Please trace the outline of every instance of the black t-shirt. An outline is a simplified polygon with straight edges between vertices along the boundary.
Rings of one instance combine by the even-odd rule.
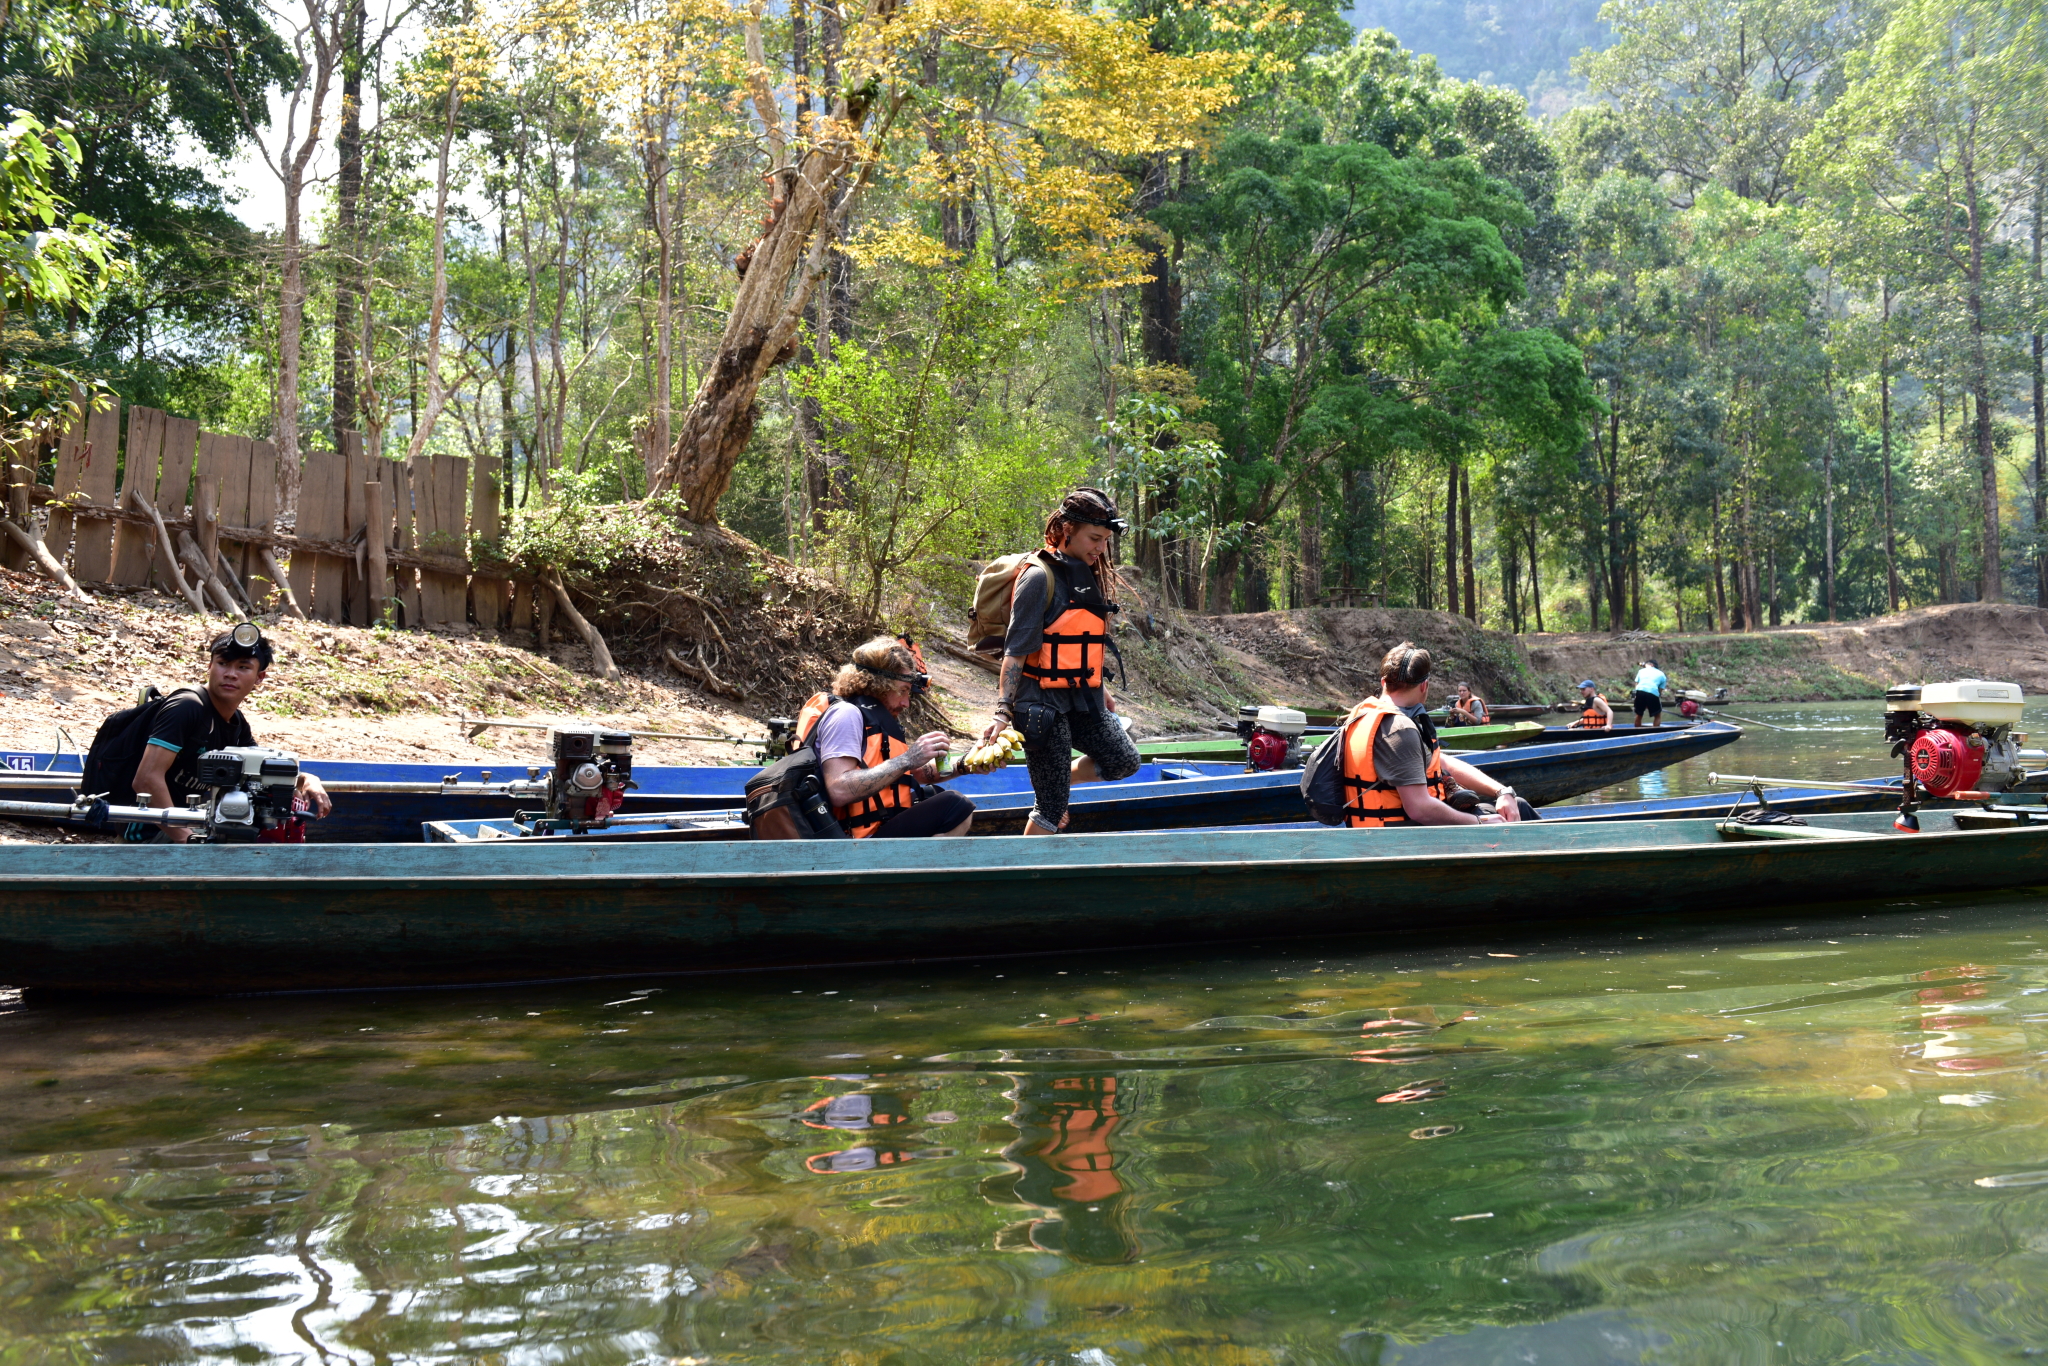
[[[253,746],[255,741],[249,724],[239,709],[232,718],[223,718],[206,695],[186,692],[173,695],[159,711],[150,728],[147,744],[171,750],[176,756],[166,777],[173,801],[179,801],[194,788],[198,755],[213,749]]]
[[[1020,575],[1013,594],[1011,615],[1003,649],[1006,656],[1028,657],[1041,647],[1053,588],[1052,573],[1040,562],[1035,562]],[[1016,702],[1046,702],[1059,712],[1068,713],[1078,707],[1097,712],[1102,711],[1101,689],[1043,688],[1028,675],[1021,679]],[[1097,578],[1091,564],[1059,551],[1057,559],[1082,602],[1097,601]]]

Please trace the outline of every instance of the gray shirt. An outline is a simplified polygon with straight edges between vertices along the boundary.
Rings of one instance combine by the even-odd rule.
[[[1405,715],[1394,714],[1381,724],[1374,740],[1373,761],[1377,777],[1396,786],[1419,785],[1427,782],[1427,757],[1421,731],[1416,722]]]
[[[1052,575],[1041,562],[1033,562],[1019,577],[1013,593],[1010,621],[1005,638],[1004,656],[1026,658],[1042,646],[1048,606],[1052,591]],[[1047,691],[1026,674],[1021,680],[1015,702],[1042,702],[1064,714],[1076,710],[1103,711],[1101,689],[1056,688]],[[1056,557],[1079,595],[1088,596],[1097,590],[1097,579],[1092,566],[1061,551]]]

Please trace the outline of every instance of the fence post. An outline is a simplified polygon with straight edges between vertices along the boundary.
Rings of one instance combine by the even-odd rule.
[[[362,485],[366,517],[365,545],[366,553],[366,593],[369,609],[367,625],[375,626],[384,615],[390,599],[387,542],[389,519],[384,505],[385,489],[381,479],[371,478]]]

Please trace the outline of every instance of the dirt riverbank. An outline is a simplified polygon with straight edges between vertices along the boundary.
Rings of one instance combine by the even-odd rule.
[[[1849,623],[1790,626],[1754,633],[1721,635],[1581,634],[1524,635],[1520,639],[1533,671],[1544,681],[1546,695],[1561,695],[1581,678],[1592,677],[1609,686],[1625,686],[1641,660],[1654,657],[1678,687],[1727,688],[1734,699],[1749,701],[1797,701],[1879,697],[1892,684],[1974,677],[2019,683],[2028,693],[2048,692],[2048,611],[2016,604],[1951,604]]]

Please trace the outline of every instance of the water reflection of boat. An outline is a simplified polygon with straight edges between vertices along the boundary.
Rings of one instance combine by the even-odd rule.
[[[907,1123],[911,1120],[909,1104],[904,1098],[890,1093],[854,1092],[825,1098],[812,1104],[799,1117],[800,1122],[812,1128],[839,1130],[862,1130],[891,1127]]]
[[[864,1145],[856,1147],[813,1155],[805,1159],[804,1165],[807,1170],[820,1175],[838,1175],[871,1171],[899,1166],[914,1160],[922,1154],[895,1147]]]

